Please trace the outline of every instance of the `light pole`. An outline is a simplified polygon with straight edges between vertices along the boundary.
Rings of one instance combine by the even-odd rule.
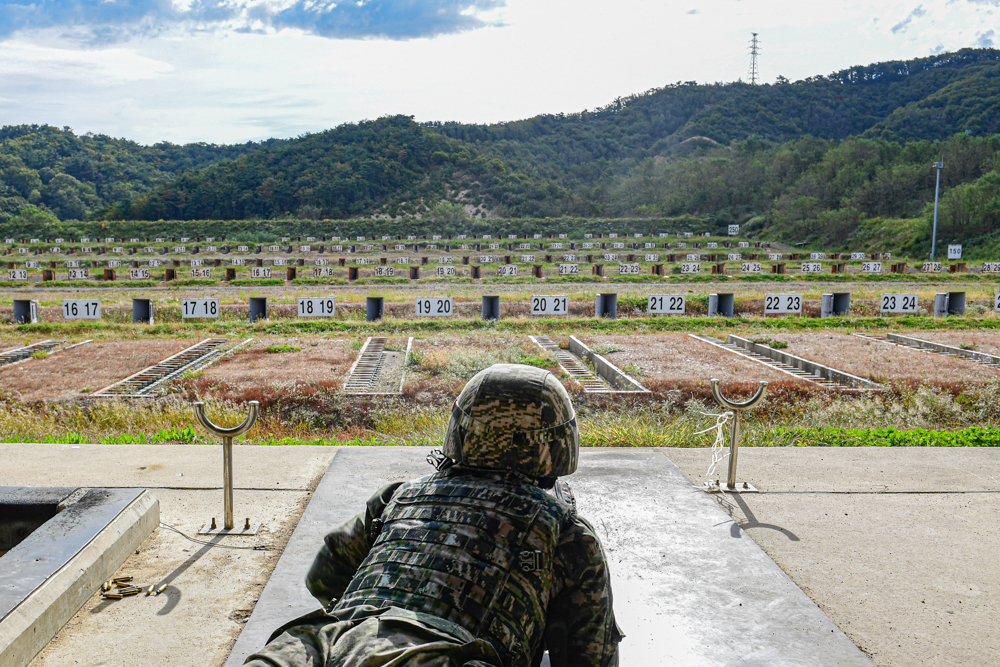
[[[941,170],[942,170],[944,166],[943,160],[942,161],[934,162],[932,166],[937,170],[934,211],[932,241],[932,246],[930,259],[933,261],[935,256],[936,238],[938,215],[938,207]]]

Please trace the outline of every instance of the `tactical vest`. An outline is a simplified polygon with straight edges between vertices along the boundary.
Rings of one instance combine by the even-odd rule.
[[[389,606],[426,613],[454,622],[493,645],[506,667],[527,667],[541,642],[552,583],[552,564],[560,528],[569,510],[540,488],[498,475],[479,476],[453,469],[402,485],[382,513],[382,531],[334,609],[346,609],[362,605]]]

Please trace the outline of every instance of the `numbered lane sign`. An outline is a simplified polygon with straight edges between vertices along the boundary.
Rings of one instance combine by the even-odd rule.
[[[436,275],[439,277],[453,277],[457,275],[455,267],[451,266],[438,266],[436,269]]]
[[[199,318],[218,318],[220,311],[218,299],[210,298],[208,299],[188,299],[182,300],[182,319]]]
[[[818,262],[804,262],[801,266],[801,271],[804,273],[822,273],[822,264]]]
[[[259,279],[264,278],[270,278],[272,269],[269,267],[253,267],[251,270],[251,278],[255,278]]]
[[[885,313],[900,313],[915,314],[919,312],[918,294],[881,294],[880,312]]]
[[[768,260],[771,261],[779,261],[782,259],[783,255],[780,253],[769,253],[768,256]]]
[[[640,275],[641,268],[639,263],[626,263],[624,264],[619,264],[618,271],[619,275]]]
[[[302,297],[298,299],[298,317],[335,317],[335,297],[329,297],[321,298],[315,297]]]
[[[423,297],[416,299],[416,316],[438,316],[443,317],[453,315],[453,299],[450,297]]]
[[[70,320],[75,319],[101,319],[101,310],[100,301],[96,300],[63,300],[63,311],[64,319]]]
[[[788,314],[792,313],[801,314],[803,299],[801,294],[769,294],[765,296],[765,306],[764,310],[765,314]]]
[[[531,263],[535,262],[535,255],[521,255],[520,260],[521,258],[521,262],[526,263]]]
[[[497,270],[497,277],[518,277],[518,267],[515,265],[500,265]]]
[[[996,294],[995,293],[995,297],[994,302],[995,306],[994,310],[997,312],[1000,312],[1000,293]]]
[[[882,263],[878,261],[867,261],[863,263],[861,269],[862,273],[867,273],[880,274],[882,271]]]
[[[272,261],[272,265],[275,266],[286,266],[288,261],[284,258],[274,258]]]
[[[88,279],[89,275],[88,269],[78,269],[69,269],[67,279],[70,280],[84,280]]]
[[[686,260],[690,262],[695,262],[700,261],[701,258],[699,254],[687,254],[686,256]]]
[[[982,271],[984,273],[991,273],[995,274],[1000,273],[1000,262],[987,262],[983,264]]]
[[[109,260],[107,263],[108,268],[121,268],[122,266],[122,261],[120,260]]]
[[[924,262],[921,267],[921,271],[927,273],[938,273],[942,271],[943,267],[942,262]],[[985,265],[984,268],[985,271]]]
[[[708,242],[707,244],[707,248],[710,249],[717,249],[718,247],[718,243],[716,242]]]
[[[40,265],[38,261],[30,261],[30,260],[25,262],[25,268],[28,269],[36,269],[40,268]]]
[[[131,268],[129,271],[129,278],[132,280],[148,280],[150,276],[149,269],[147,268]]]
[[[211,268],[192,268],[191,273],[192,277],[197,278],[211,278]]]
[[[681,274],[697,274],[701,272],[701,264],[696,262],[697,263],[681,263]]]
[[[246,260],[243,258],[232,258],[231,261],[231,265],[234,266],[245,266]]]
[[[961,259],[962,255],[962,245],[958,244],[953,244],[948,246],[948,259]]]
[[[735,236],[739,234],[739,224],[732,224],[728,226],[728,236]]]
[[[738,242],[738,244],[737,244],[739,248],[748,248],[749,246],[749,242]]]
[[[531,315],[564,315],[568,314],[568,298],[565,296],[531,296]]]
[[[861,260],[865,260],[866,256],[865,253],[859,253],[861,252],[857,253],[851,253],[850,259],[853,261]]]
[[[448,256],[441,256],[436,259],[437,263],[441,263],[450,264],[454,262],[454,257]]]
[[[560,264],[558,271],[559,275],[579,275],[579,264]]]
[[[8,280],[12,280],[23,281],[27,280],[28,274],[27,269],[8,269],[7,274],[8,276]]]
[[[648,297],[647,310],[647,314],[671,314],[684,315],[686,312],[686,297],[683,295],[651,295]]]
[[[324,277],[333,277],[333,268],[328,266],[320,266],[318,267],[314,267],[313,272],[313,277],[319,278]]]
[[[618,254],[604,254],[602,259],[606,262],[616,262],[620,259]]]
[[[377,266],[375,269],[375,277],[394,277],[394,267],[390,266]]]
[[[815,260],[822,260],[826,259],[826,257],[825,253],[817,252],[815,252],[810,254],[810,259]]]
[[[762,266],[760,262],[741,262],[741,271],[744,273],[753,273],[758,274],[762,272]]]
[[[727,261],[741,261],[742,259],[742,254],[740,253],[729,253],[727,256]]]

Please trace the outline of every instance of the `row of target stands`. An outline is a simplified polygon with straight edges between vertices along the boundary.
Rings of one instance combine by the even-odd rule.
[[[804,297],[800,294],[765,294],[764,301],[764,315],[799,315],[803,313]],[[569,298],[563,295],[532,295],[530,315],[559,317],[569,315]],[[649,295],[645,312],[649,315],[687,315],[686,295]],[[334,318],[336,313],[336,298],[330,297],[299,297],[297,315],[301,318]],[[62,307],[64,320],[101,320],[101,302],[96,299],[66,299]],[[222,311],[218,299],[212,298],[181,300],[182,319],[217,319]],[[884,314],[919,314],[918,294],[881,294],[879,311]],[[950,292],[935,294],[933,317],[964,316],[966,309],[966,292]],[[455,313],[453,297],[420,297],[415,300],[415,315],[422,317],[448,317]],[[822,294],[820,317],[846,317],[850,315],[851,296],[849,292]],[[708,317],[734,317],[735,293],[714,293],[708,296]],[[13,321],[17,324],[33,324],[38,322],[38,301],[15,299],[13,303]],[[618,319],[618,293],[602,293],[595,297],[594,317]],[[155,324],[155,310],[153,299],[133,298],[132,303],[132,323]],[[500,296],[486,294],[482,299],[481,320],[500,320]],[[248,306],[250,323],[268,318],[268,298],[250,296]],[[382,320],[385,305],[383,297],[366,297],[366,322]],[[994,296],[994,311],[1000,311],[1000,293]]]

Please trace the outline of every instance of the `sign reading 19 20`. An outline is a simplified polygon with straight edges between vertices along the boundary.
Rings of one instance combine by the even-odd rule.
[[[417,316],[450,316],[453,312],[453,299],[450,297],[423,297],[416,299],[415,310]]]

